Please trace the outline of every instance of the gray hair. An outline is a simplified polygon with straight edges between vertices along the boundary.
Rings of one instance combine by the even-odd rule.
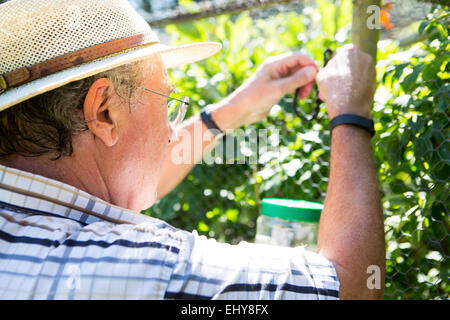
[[[90,77],[73,82],[25,101],[5,110],[0,113],[0,159],[16,155],[31,157],[49,154],[56,160],[63,156],[70,156],[73,152],[72,137],[89,129],[84,118],[83,110],[85,98],[89,89],[95,81],[101,78],[107,78],[113,83],[115,92],[131,109],[131,102],[137,99],[135,95],[137,87],[141,85],[149,71],[148,60],[143,60],[100,73]]]

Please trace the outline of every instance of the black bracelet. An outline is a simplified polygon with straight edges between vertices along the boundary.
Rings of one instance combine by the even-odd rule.
[[[344,124],[348,124],[352,125],[357,126],[368,131],[371,135],[373,137],[375,133],[374,124],[374,123],[371,119],[356,115],[352,114],[343,114],[335,117],[331,120],[329,125],[330,127],[330,131],[332,131],[336,126]]]
[[[206,126],[213,134],[214,136],[218,136],[222,134],[223,134],[223,132],[218,126],[214,120],[212,119],[211,115],[208,110],[203,110],[200,114],[201,119],[202,121]]]

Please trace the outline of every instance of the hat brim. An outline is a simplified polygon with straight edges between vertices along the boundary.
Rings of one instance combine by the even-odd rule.
[[[0,95],[0,111],[38,95],[47,92],[71,82],[85,78],[130,63],[143,59],[157,53],[161,55],[166,68],[171,68],[199,61],[217,53],[221,48],[221,44],[214,42],[201,42],[191,44],[175,46],[168,46],[158,43],[100,59],[71,68],[36,80],[31,82],[9,90]]]

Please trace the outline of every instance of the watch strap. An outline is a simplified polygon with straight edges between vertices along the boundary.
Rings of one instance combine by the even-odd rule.
[[[224,133],[223,132],[219,127],[216,122],[212,119],[210,112],[207,110],[203,110],[200,114],[200,116],[202,121],[215,137],[220,135]]]
[[[366,130],[370,133],[373,138],[375,132],[373,119],[372,121],[371,119],[353,114],[342,114],[333,118],[330,122],[330,131],[332,131],[335,127],[343,124],[347,124],[356,126]]]

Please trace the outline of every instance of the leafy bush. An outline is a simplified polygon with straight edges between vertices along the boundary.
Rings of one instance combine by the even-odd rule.
[[[383,75],[379,90],[375,116],[378,121],[377,128],[379,132],[375,146],[375,156],[378,163],[378,175],[384,197],[383,202],[386,221],[385,226],[387,246],[387,272],[386,295],[395,298],[411,298],[415,299],[441,297],[448,297],[450,290],[448,270],[449,241],[448,236],[450,223],[448,214],[450,163],[449,124],[449,67],[449,23],[442,18],[423,22],[419,28],[419,32],[426,36],[426,41],[401,54],[412,57],[401,61],[395,61],[399,55],[389,55],[378,65],[389,63]]]
[[[379,84],[373,113],[377,132],[373,144],[384,209],[387,250],[386,298],[394,299],[405,298],[413,299],[446,298],[450,291],[448,280],[448,233],[449,160],[449,60],[448,19],[443,9],[433,6],[434,14],[442,18],[423,22],[418,29],[426,38],[423,42],[405,50],[398,47],[394,42],[384,41],[380,47],[378,66]],[[330,138],[326,110],[323,105],[317,121],[303,122],[294,116],[291,109],[292,96],[286,96],[272,111],[270,116],[260,123],[243,128],[246,132],[265,128],[275,145],[279,141],[279,151],[258,154],[258,164],[199,164],[175,190],[151,208],[146,213],[163,219],[175,226],[187,230],[197,230],[202,234],[227,242],[254,241],[255,221],[259,214],[259,200],[265,197],[280,197],[323,202],[327,188]],[[204,61],[171,72],[172,82],[178,86],[183,95],[187,95],[196,103],[190,112],[197,113],[204,106],[218,101],[237,88],[267,57],[288,51],[303,50],[320,62],[325,48],[335,49],[348,41],[351,21],[351,0],[341,1],[339,7],[329,0],[321,0],[317,8],[306,8],[302,14],[291,12],[278,14],[266,19],[253,19],[248,12],[235,17],[221,16],[216,18],[168,26],[165,31],[173,36],[175,44],[197,41],[218,41],[224,45],[219,54]],[[315,93],[301,104],[306,115],[312,112]],[[232,142],[233,136],[224,139],[224,146]]]

